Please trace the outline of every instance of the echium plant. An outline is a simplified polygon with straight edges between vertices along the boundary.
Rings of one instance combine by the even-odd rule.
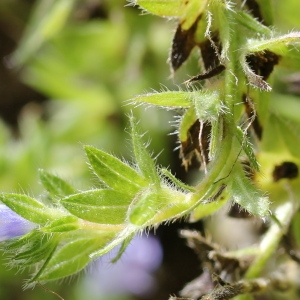
[[[199,74],[187,79],[183,87],[177,91],[168,90],[136,96],[131,100],[133,104],[144,103],[183,111],[178,127],[178,134],[182,163],[187,169],[195,158],[201,163],[198,183],[194,186],[185,185],[165,168],[158,166],[146,148],[134,117],[130,116],[132,147],[135,160],[130,164],[91,146],[84,146],[90,167],[103,184],[103,188],[80,191],[61,179],[44,171],[40,171],[40,179],[48,194],[35,199],[25,195],[3,193],[0,197],[1,201],[12,210],[24,218],[38,225],[30,232],[19,238],[4,242],[5,250],[10,256],[10,265],[20,267],[35,266],[36,271],[28,281],[28,285],[62,278],[78,272],[94,259],[108,252],[116,246],[120,246],[118,255],[113,260],[117,260],[135,235],[165,222],[187,217],[192,222],[213,214],[228,202],[251,215],[265,220],[266,228],[257,246],[228,252],[194,232],[183,232],[206,266],[203,272],[213,277],[207,286],[190,294],[183,291],[183,297],[207,299],[253,299],[250,294],[262,291],[267,288],[278,289],[296,288],[295,283],[287,274],[279,278],[270,267],[268,273],[264,270],[270,258],[285,238],[284,245],[293,260],[299,261],[300,257],[294,248],[298,239],[300,182],[298,175],[300,144],[300,120],[290,118],[284,110],[278,109],[278,102],[273,103],[271,76],[276,65],[293,69],[300,69],[300,56],[297,49],[300,39],[300,31],[280,35],[272,27],[272,6],[269,0],[251,1],[205,0],[132,0],[131,5],[139,5],[143,11],[178,21],[170,54],[170,65],[173,74],[187,59],[196,48],[199,52]],[[170,299],[180,299],[174,296]]]

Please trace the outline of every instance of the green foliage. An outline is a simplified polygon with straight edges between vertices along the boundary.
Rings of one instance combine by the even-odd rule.
[[[74,188],[69,184],[60,178],[51,174],[50,174],[43,170],[39,170],[39,176],[42,183],[44,187],[48,192],[51,196],[55,197],[57,196],[62,197],[60,196],[65,196],[76,193],[76,189]]]
[[[64,207],[74,215],[82,219],[92,222],[104,224],[121,224],[125,221],[126,217],[126,213],[128,206],[132,200],[130,195],[113,190],[93,190],[78,194],[72,195],[66,198],[61,199],[60,202]]]
[[[116,190],[116,191],[123,192],[129,195],[133,195],[142,187],[146,186],[147,182],[139,173],[128,165],[113,156],[108,154],[103,151],[97,149],[90,146],[86,146],[85,149],[87,156],[92,167],[97,176],[109,187]]]
[[[299,222],[298,209],[299,182],[298,172],[300,144],[299,135],[299,118],[291,112],[287,113],[273,95],[273,71],[276,66],[289,67],[295,56],[295,68],[299,68],[299,54],[292,49],[299,45],[300,32],[296,32],[280,35],[270,26],[272,19],[268,1],[258,1],[262,10],[251,12],[251,4],[217,0],[164,1],[140,0],[130,2],[153,15],[177,19],[177,29],[173,38],[170,60],[172,72],[180,69],[189,59],[194,48],[200,51],[200,74],[185,81],[186,88],[175,91],[167,90],[139,95],[129,100],[136,105],[143,103],[183,112],[177,128],[182,162],[186,169],[196,160],[202,165],[195,185],[191,186],[180,181],[167,169],[159,165],[149,149],[134,117],[130,115],[130,132],[132,143],[133,162],[129,163],[92,146],[84,146],[91,169],[98,176],[97,188],[81,191],[58,177],[44,171],[39,172],[40,180],[48,193],[46,199],[37,200],[25,195],[6,193],[0,194],[1,201],[24,218],[40,226],[19,239],[6,242],[6,251],[12,256],[12,266],[35,266],[37,270],[28,283],[58,279],[80,272],[93,258],[103,255],[119,245],[120,249],[114,261],[118,260],[134,236],[144,230],[184,217],[194,222],[217,213],[223,206],[233,204],[255,217],[269,219],[271,224],[251,259],[253,263],[240,272],[247,280],[260,277],[265,266],[291,224],[295,238],[299,241],[299,234],[295,228]],[[41,67],[39,59],[35,60],[30,55],[57,34],[67,20],[75,1],[47,2],[42,1],[31,21],[27,34],[12,58],[12,63],[21,66],[31,59],[35,61],[28,71],[28,81],[33,85],[38,68],[46,68],[47,64]],[[113,45],[99,42],[98,47],[106,52],[106,56],[99,58],[99,64],[104,64],[109,57],[115,67],[123,59],[114,43],[125,30],[120,25],[102,25],[103,36],[109,35]],[[63,71],[64,77],[85,84],[81,74],[85,65],[82,60],[72,71],[57,62],[51,66],[52,72]],[[102,79],[92,66],[86,73],[92,88],[86,97],[92,102],[106,92],[104,87],[99,88],[91,82]],[[75,26],[53,41],[55,50],[49,48],[43,55],[61,48],[63,38],[83,33]],[[89,33],[76,41],[80,44],[91,42],[99,33],[92,23],[83,29]],[[40,90],[50,91],[54,83],[48,82],[46,72],[40,83]],[[77,97],[76,88],[70,94],[65,85],[59,92],[67,98]],[[238,260],[238,254],[230,256],[225,250],[217,254],[225,260]],[[73,66],[80,53],[75,50],[67,59],[68,64]],[[220,286],[236,288],[240,283],[226,283],[218,278]],[[238,290],[234,295],[253,292],[254,288]],[[209,271],[220,271],[216,260]],[[45,17],[38,17],[46,8],[50,11]],[[106,111],[115,110],[107,104]],[[223,299],[230,299],[224,292]],[[300,104],[295,103],[295,112]]]
[[[52,208],[48,207],[44,205],[40,202],[28,196],[19,194],[0,194],[0,200],[6,205],[17,213],[24,218],[32,222],[43,225],[52,220],[56,217],[62,214],[56,211]]]

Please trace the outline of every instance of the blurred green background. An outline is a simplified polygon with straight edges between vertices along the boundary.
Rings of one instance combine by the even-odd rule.
[[[150,148],[155,154],[161,153],[158,158],[159,163],[169,167],[180,176],[183,172],[178,156],[178,151],[172,151],[176,146],[176,137],[168,135],[175,130],[172,123],[180,111],[172,112],[146,107],[133,107],[127,100],[138,94],[164,88],[174,89],[190,75],[197,75],[197,54],[193,53],[192,57],[178,73],[174,79],[170,78],[170,73],[167,61],[173,33],[176,26],[175,21],[169,21],[153,16],[145,14],[141,17],[142,11],[129,5],[126,0],[1,0],[0,5],[0,147],[0,191],[9,192],[24,192],[31,195],[37,195],[43,191],[38,182],[37,170],[42,168],[66,179],[80,189],[86,189],[97,186],[97,181],[92,175],[87,165],[82,148],[83,144],[90,144],[129,160],[131,159],[129,136],[126,129],[128,123],[126,115],[132,110],[151,141]],[[22,291],[22,282],[29,274],[16,274],[16,270],[9,270],[0,263],[0,299],[57,299],[55,296],[38,287],[33,290]],[[300,28],[298,0],[274,1],[275,25],[282,32]],[[103,299],[89,293],[82,284],[85,276],[80,276],[77,280],[46,286],[58,292],[66,299]],[[166,290],[159,299],[167,299],[167,295],[177,290]],[[181,277],[193,279],[195,274],[191,273]],[[124,297],[112,300],[132,299]]]

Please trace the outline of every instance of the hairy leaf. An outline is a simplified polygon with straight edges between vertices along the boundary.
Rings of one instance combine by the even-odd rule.
[[[94,251],[100,248],[106,244],[109,240],[113,238],[114,234],[105,232],[95,232],[97,233],[83,231],[79,231],[74,234],[68,236],[70,237],[63,244],[58,247],[49,260],[47,260],[40,270],[32,280],[33,281],[39,280],[39,281],[59,279],[73,274],[78,272],[84,268],[91,260],[90,254]]]
[[[65,216],[54,221],[45,227],[41,228],[40,230],[43,232],[50,232],[48,233],[57,232],[64,232],[69,231],[76,230],[80,228],[79,219],[73,216]]]
[[[90,146],[85,146],[85,150],[88,157],[90,163],[97,176],[105,183],[110,187],[115,190],[129,195],[133,195],[137,193],[141,188],[147,185],[147,181],[135,170],[115,157],[105,152]]]
[[[130,100],[134,103],[141,103],[139,102],[151,104],[159,106],[174,107],[190,107],[191,103],[191,92],[177,91],[167,91],[165,92],[161,92],[149,93],[141,95],[138,95]]]
[[[75,188],[74,188],[69,184],[60,178],[49,173],[43,170],[39,170],[39,176],[42,183],[45,188],[49,193],[51,196],[56,197],[62,197],[67,196],[71,194],[75,194],[77,192]]]
[[[258,39],[260,40],[249,39],[247,45],[247,51],[251,53],[252,52],[259,52],[268,50],[279,54],[286,52],[288,45],[293,44],[299,44],[300,40],[300,32],[291,32],[289,33],[281,36],[275,37],[273,37],[269,39]]]
[[[93,190],[89,191],[67,197],[61,200],[61,204],[69,211],[76,216],[87,221],[105,224],[119,224],[125,222],[126,214],[129,205],[132,200],[132,198],[126,194],[113,190]]]
[[[231,175],[233,180],[230,183],[231,191],[230,191],[233,197],[233,200],[250,213],[257,216],[261,217],[265,217],[269,215],[269,201],[267,197],[263,196],[261,192],[255,187],[253,185],[246,177],[240,165],[237,163]]]
[[[49,208],[40,202],[30,197],[25,195],[15,194],[4,193],[0,195],[0,200],[11,209],[24,218],[34,223],[38,224],[43,225],[52,220],[62,215],[62,213],[54,209]]]
[[[240,127],[237,127],[236,135],[238,140],[240,143],[244,151],[248,158],[251,165],[255,171],[259,172],[259,167],[260,167],[257,161],[256,157],[254,153],[253,148],[246,134],[242,131]]]
[[[156,167],[154,161],[151,156],[147,150],[145,145],[143,144],[142,137],[138,131],[137,126],[133,117],[133,116],[130,117],[131,131],[131,135],[133,146],[134,153],[137,164],[140,170],[143,175],[147,180],[149,182],[158,186],[160,185],[160,178],[156,169]]]
[[[38,230],[35,230],[15,241],[9,241],[5,247],[5,251],[10,255],[9,265],[14,266],[29,266],[44,260],[49,257],[56,247],[59,241],[59,235],[55,234],[48,235]]]
[[[195,188],[184,183],[178,179],[168,170],[164,168],[163,167],[160,171],[161,173],[171,180],[174,184],[182,189],[190,192],[194,192],[195,190]]]

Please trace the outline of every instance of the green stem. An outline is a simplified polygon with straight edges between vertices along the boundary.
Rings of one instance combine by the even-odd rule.
[[[225,61],[226,67],[224,81],[223,96],[224,98],[223,103],[229,110],[219,118],[220,130],[222,133],[219,142],[219,146],[214,159],[210,164],[209,170],[206,176],[196,187],[196,192],[191,197],[189,201],[191,204],[191,210],[195,208],[202,200],[214,195],[218,189],[220,185],[226,182],[238,155],[238,150],[235,146],[235,131],[234,106],[238,100],[237,98],[238,90],[236,76],[238,72],[238,65],[237,67],[238,57],[237,46],[238,38],[235,30],[229,26],[234,26],[234,23],[226,22],[226,26],[229,27],[227,31],[232,33],[230,36],[230,40],[221,41],[223,45],[224,42],[231,44]],[[224,19],[224,13],[229,21],[232,19],[232,12],[228,10],[223,10],[221,15],[220,11],[215,16]],[[229,39],[225,34],[224,38]],[[220,182],[219,185],[215,183]]]
[[[82,229],[93,230],[97,230],[109,232],[119,232],[125,228],[126,227],[125,224],[118,224],[114,225],[110,224],[99,224],[83,220],[81,220],[81,227]]]

